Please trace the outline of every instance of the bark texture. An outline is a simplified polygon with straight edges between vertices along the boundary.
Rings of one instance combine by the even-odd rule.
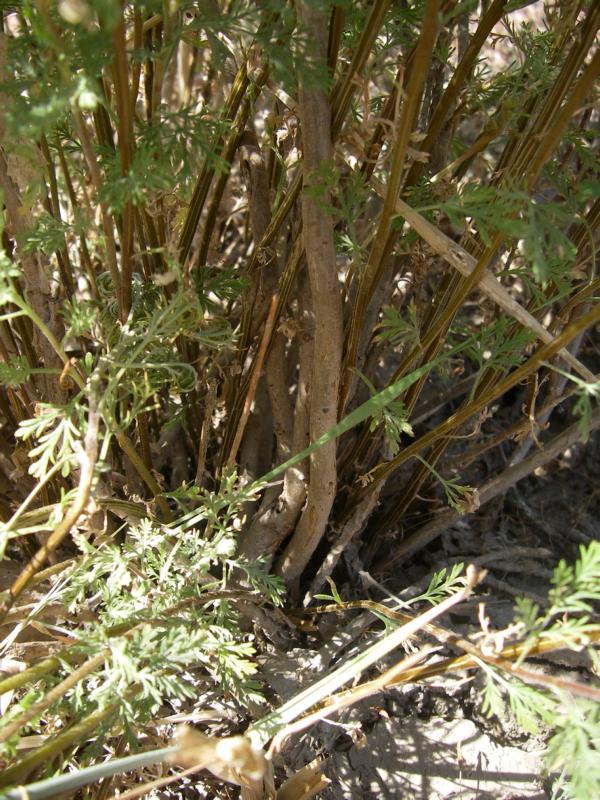
[[[343,336],[341,299],[336,266],[332,218],[322,208],[330,203],[330,191],[322,183],[319,172],[332,157],[331,128],[331,109],[326,88],[318,87],[303,75],[299,79],[300,116],[304,156],[304,188],[302,200],[303,232],[315,324],[312,390],[310,401],[309,433],[312,442],[336,424]],[[325,532],[335,494],[337,481],[335,442],[330,442],[311,455],[309,484],[306,504],[296,530],[277,567],[279,574],[289,582],[295,580],[302,572]],[[327,17],[303,0],[297,4],[299,24],[306,34],[308,57],[317,68],[327,64]]]

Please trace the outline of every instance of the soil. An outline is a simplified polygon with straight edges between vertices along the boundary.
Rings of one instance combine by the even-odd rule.
[[[551,797],[553,778],[545,773],[543,764],[544,736],[527,736],[512,719],[489,718],[482,712],[481,677],[459,673],[422,684],[390,688],[291,738],[274,762],[277,786],[317,757],[323,758],[323,772],[331,782],[318,796],[324,800],[345,800],[349,798],[450,799],[540,800]],[[525,479],[507,493],[475,513],[465,516],[427,547],[414,554],[390,575],[378,576],[388,591],[406,598],[419,594],[434,570],[456,561],[483,560],[488,573],[475,600],[457,608],[440,621],[459,634],[468,635],[479,631],[479,602],[483,600],[492,628],[501,629],[512,620],[515,596],[529,595],[543,602],[554,566],[562,557],[573,562],[581,545],[600,535],[600,493],[595,480],[600,471],[600,434],[584,445],[576,445],[538,474]],[[376,639],[382,626],[368,611],[349,611],[346,616],[322,616],[314,635],[299,634],[291,646],[282,647],[263,640],[260,675],[269,705],[276,707],[329,671],[339,659],[352,656]],[[344,599],[383,599],[382,593],[368,587],[358,572],[364,551],[358,546],[348,552],[335,574],[337,586]],[[199,774],[149,796],[166,798],[237,798],[237,790]],[[533,668],[584,682],[590,679],[589,663],[580,654],[560,652],[534,661]],[[17,655],[39,644],[40,632],[29,631],[15,645]],[[222,727],[223,718],[214,730],[216,736],[231,733],[231,724]],[[233,727],[243,730],[249,722],[234,714]],[[489,469],[501,468],[502,453],[497,453]],[[559,428],[572,423],[568,416],[553,423]],[[386,663],[362,678],[375,677]],[[388,667],[398,658],[397,652],[388,658]],[[256,709],[256,718],[264,715],[264,709]],[[207,708],[201,699],[195,706]]]
[[[398,798],[432,800],[468,799],[523,800],[551,798],[553,776],[545,774],[543,762],[544,735],[526,735],[512,719],[489,718],[482,712],[481,678],[461,674],[423,684],[391,688],[290,739],[276,765],[280,779],[289,776],[318,756],[325,758],[323,771],[331,783],[317,796],[325,800],[356,798]],[[387,576],[386,589],[402,596],[409,583],[417,586],[439,566],[457,560],[467,562],[494,553],[498,555],[484,563],[489,572],[478,594],[493,627],[499,629],[511,622],[515,596],[529,595],[543,602],[553,569],[561,557],[573,562],[581,545],[600,535],[600,493],[594,480],[600,468],[600,436],[594,436],[586,446],[576,445],[537,475],[523,480],[504,496],[445,532],[439,539],[401,566],[402,575]],[[321,650],[307,648],[289,652],[284,662],[280,654],[265,658],[262,673],[278,704],[299,691],[299,685],[315,680],[315,665],[323,663],[323,652],[353,654],[343,647],[365,648],[373,634],[364,631],[368,612],[361,612],[345,626],[327,619],[320,623]],[[583,655],[561,651],[534,661],[533,668],[580,681],[590,680],[589,665]],[[470,603],[442,621],[464,635],[478,630],[478,603]],[[349,576],[356,565],[356,553],[345,560]],[[346,585],[337,586],[346,598],[353,582],[350,576]],[[529,557],[514,557],[520,552],[529,552]],[[356,596],[367,596],[358,589]]]

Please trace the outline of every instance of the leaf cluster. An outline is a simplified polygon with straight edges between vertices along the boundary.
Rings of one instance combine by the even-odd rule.
[[[508,707],[521,727],[529,733],[538,734],[541,726],[550,733],[545,759],[548,770],[559,770],[563,776],[563,797],[591,800],[596,796],[600,780],[600,772],[597,765],[597,751],[600,740],[600,720],[597,703],[585,698],[571,696],[562,691],[551,691],[528,684],[481,661],[485,676],[482,708],[487,714],[502,717]],[[593,616],[594,605],[600,597],[600,542],[593,541],[587,546],[580,546],[579,557],[573,565],[562,559],[554,570],[547,608],[542,609],[529,598],[518,598],[515,608],[515,619],[525,640],[520,662],[524,660],[534,645],[549,641],[577,651],[588,647],[592,663],[597,664],[597,657],[591,647],[592,635],[597,635],[599,627]]]

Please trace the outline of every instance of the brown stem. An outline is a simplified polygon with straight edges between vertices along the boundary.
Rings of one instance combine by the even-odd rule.
[[[458,428],[470,418],[536,371],[542,363],[552,358],[560,349],[568,344],[579,332],[588,328],[600,320],[600,306],[596,306],[587,313],[568,325],[552,343],[542,346],[523,364],[497,383],[466,404],[434,429],[407,447],[397,456],[386,464],[382,464],[371,473],[372,481],[368,486],[356,491],[354,501],[358,500],[374,488],[375,484],[386,477],[399,466],[440,438],[446,436]]]
[[[179,251],[181,263],[185,263],[189,255],[194,237],[215,171],[214,166],[210,166],[213,162],[214,157],[211,153],[211,159],[206,159],[197,181],[179,241]],[[245,59],[238,71],[226,106],[221,116],[222,120],[232,120],[236,115],[247,89],[249,81]],[[211,149],[213,154],[221,150],[223,143],[223,137],[218,136]]]
[[[253,401],[261,374],[268,343],[269,343],[273,328],[276,309],[277,307],[278,295],[276,294],[272,297],[271,305],[256,360],[254,364],[247,393],[244,401],[244,405],[242,414],[226,463],[226,467],[230,468],[234,465],[236,457],[250,413]]]
[[[364,272],[361,278],[349,328],[344,366],[344,373],[339,406],[341,412],[345,408],[354,378],[352,371],[356,363],[360,332],[367,307],[381,275],[385,254],[391,250],[389,239],[394,235],[392,231],[392,222],[395,211],[395,206],[402,184],[403,172],[410,136],[412,132],[422,95],[425,80],[439,30],[439,0],[427,0],[420,34],[401,111],[396,128],[396,136],[393,148],[392,159],[384,203],[377,230]]]
[[[139,455],[130,439],[122,432],[117,432],[115,436],[119,445],[125,454],[129,459],[139,475],[152,493],[158,505],[165,520],[169,522],[172,518],[170,509],[166,500],[162,495],[161,489],[156,480]]]
[[[300,111],[304,149],[304,184],[306,190],[302,199],[303,235],[315,321],[314,357],[309,429],[311,440],[315,440],[336,423],[343,335],[341,297],[337,274],[332,217],[323,211],[314,193],[318,190],[322,203],[330,205],[330,190],[318,179],[319,172],[332,158],[331,107],[326,89],[309,86],[301,79],[299,89]],[[293,580],[299,576],[324,534],[335,495],[337,482],[335,442],[331,442],[312,454],[310,462],[310,480],[306,504],[296,530],[278,566],[279,573],[287,580]],[[327,57],[327,19],[306,1],[302,0],[297,5],[299,20],[308,32],[308,48],[315,63],[325,64]]]
[[[114,230],[105,202],[100,202],[102,225],[106,240],[106,248],[108,264],[118,302],[121,318],[124,319],[124,312],[122,284],[117,260]],[[100,170],[86,123],[81,113],[76,113],[75,118],[75,123],[86,162],[91,176],[94,188],[99,195],[102,187],[102,179]]]
[[[452,76],[433,114],[428,128],[427,135],[421,146],[426,153],[431,151],[442,128],[453,108],[461,88],[471,72],[481,49],[485,43],[491,30],[501,17],[507,4],[507,0],[493,0],[480,22],[470,41],[465,53]],[[415,162],[410,171],[407,181],[407,185],[413,185],[423,168],[423,164]]]
[[[49,148],[46,136],[42,135],[40,142],[40,148],[45,161],[49,180],[51,205],[51,213],[58,221],[62,221],[61,214],[57,180],[55,168]],[[63,246],[57,253],[57,260],[59,264],[60,271],[68,296],[71,297],[74,291],[73,274],[73,268],[71,264],[67,247]]]
[[[552,460],[582,438],[580,423],[575,423],[545,444],[543,450],[539,450],[525,460],[505,470],[476,491],[480,506],[503,494],[512,486],[529,475],[536,469]],[[424,547],[439,536],[463,515],[453,509],[448,509],[399,544],[395,545],[393,555],[380,563],[374,572],[386,572],[415,552]],[[600,427],[600,411],[596,410],[590,419],[589,430],[593,431]]]

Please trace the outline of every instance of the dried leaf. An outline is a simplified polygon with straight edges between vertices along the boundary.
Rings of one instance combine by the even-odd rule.
[[[222,738],[212,738],[188,726],[183,726],[176,738],[177,752],[171,757],[171,761],[185,767],[198,766],[207,769],[220,779],[241,786],[247,786],[265,777],[266,763],[263,752],[255,749],[247,737],[240,735]]]

